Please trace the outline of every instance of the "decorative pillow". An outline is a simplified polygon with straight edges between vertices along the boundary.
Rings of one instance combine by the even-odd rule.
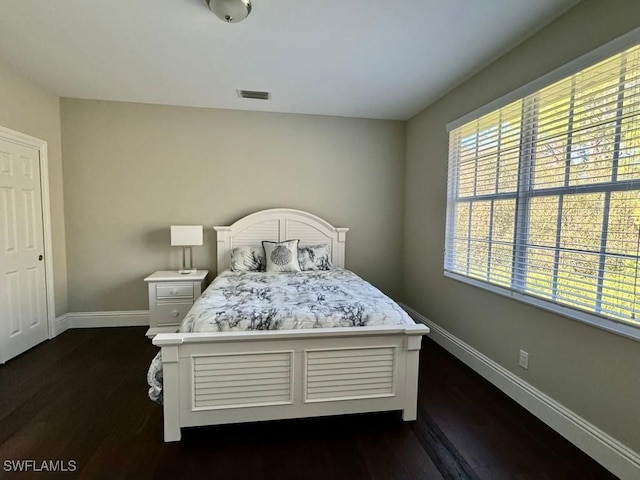
[[[332,267],[330,257],[329,245],[325,244],[319,244],[321,245],[306,246],[298,248],[298,262],[302,271],[317,270],[330,270]]]
[[[298,246],[299,240],[288,240],[283,242],[275,242],[263,241],[262,244],[264,248],[266,260],[266,272],[300,272],[300,267],[298,261]]]
[[[232,271],[265,271],[266,263],[264,249],[260,245],[255,247],[237,247],[232,249],[230,266]]]

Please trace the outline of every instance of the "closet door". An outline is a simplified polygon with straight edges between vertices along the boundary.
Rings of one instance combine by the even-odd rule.
[[[45,340],[48,336],[46,300],[43,225],[40,159],[39,149],[6,140],[0,138],[0,362],[4,362]]]

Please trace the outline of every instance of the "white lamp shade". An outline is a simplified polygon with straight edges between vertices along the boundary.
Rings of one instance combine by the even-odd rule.
[[[203,245],[203,226],[187,226],[182,225],[178,226],[171,226],[171,246],[196,246]]]

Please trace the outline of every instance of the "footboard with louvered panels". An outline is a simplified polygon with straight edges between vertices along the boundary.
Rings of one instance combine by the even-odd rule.
[[[155,336],[153,343],[161,347],[164,378],[164,427],[165,441],[178,441],[181,436],[180,428],[185,427],[394,410],[402,410],[404,420],[414,420],[416,416],[419,353],[422,336],[430,330],[422,324],[403,327],[365,327],[280,331],[162,334]]]

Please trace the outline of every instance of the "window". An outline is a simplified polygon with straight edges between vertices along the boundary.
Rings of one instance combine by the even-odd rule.
[[[558,312],[615,330],[625,329],[638,339],[640,331],[640,45],[636,45],[497,109],[450,129],[445,274]]]

